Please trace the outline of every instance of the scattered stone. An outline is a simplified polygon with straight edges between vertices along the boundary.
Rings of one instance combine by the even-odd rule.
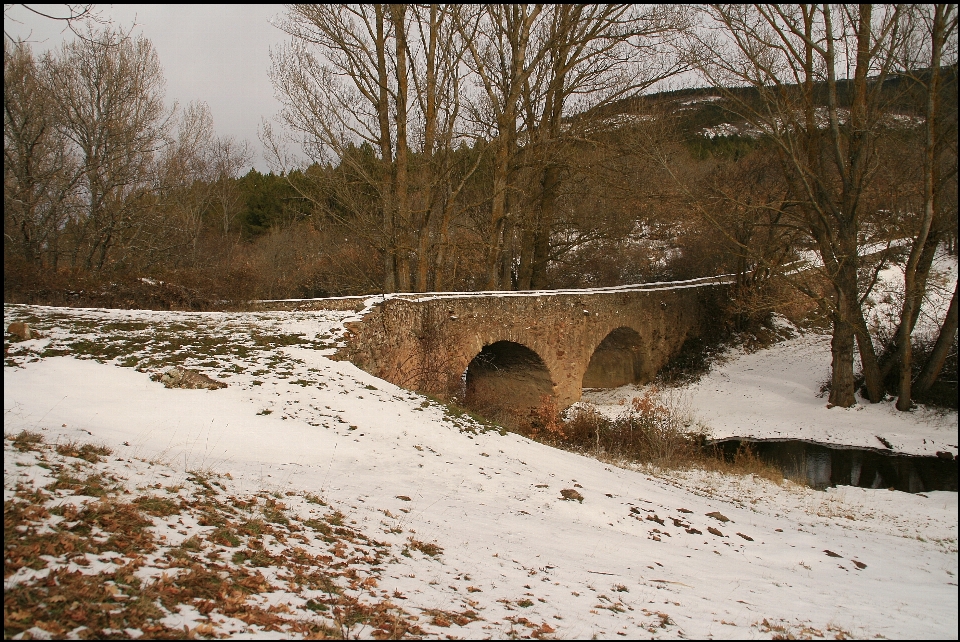
[[[705,514],[706,516],[711,517],[720,521],[724,523],[731,521],[731,520],[717,511]]]
[[[874,436],[883,444],[886,449],[893,449],[893,445],[886,439],[878,435]]]
[[[167,370],[159,377],[159,381],[167,388],[196,389],[208,389],[213,390],[227,387],[227,384],[217,381],[202,373],[179,366],[175,366]]]
[[[753,541],[755,540],[751,537],[742,533],[738,532],[736,534],[742,538],[748,541]]]
[[[684,508],[680,508],[679,507],[678,512],[686,514],[691,514],[694,512],[692,511]]]
[[[822,552],[824,552],[830,557],[840,558],[842,556],[834,552],[827,549],[826,549]]]
[[[685,529],[688,534],[702,535],[702,531],[699,531],[699,530],[692,527],[690,527]]]
[[[584,498],[579,492],[574,489],[562,489],[560,492],[563,499],[566,500],[575,500],[582,504]]]
[[[648,515],[647,514],[646,519],[650,521],[653,521],[661,525],[665,525],[663,520],[656,515],[657,514],[651,514],[653,515]]]
[[[7,332],[15,337],[19,341],[41,338],[43,336],[32,328],[29,324],[22,322],[13,322],[7,327]]]
[[[725,537],[722,533],[721,531],[712,527],[708,527],[708,532],[716,536],[721,537]]]
[[[866,568],[867,566],[866,564],[856,560],[851,560],[856,567],[861,570]]]
[[[410,497],[405,495],[397,495],[396,498],[407,502],[412,501]]]

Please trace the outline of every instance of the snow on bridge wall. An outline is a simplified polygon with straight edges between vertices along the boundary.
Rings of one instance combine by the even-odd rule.
[[[390,295],[368,308],[359,321],[347,322],[346,344],[334,358],[347,359],[366,371],[403,387],[447,398],[462,392],[468,365],[478,381],[483,372],[513,373],[493,395],[534,389],[528,381],[546,381],[559,406],[566,407],[580,399],[586,373],[588,386],[609,387],[633,381],[647,383],[675,355],[687,338],[698,334],[707,317],[708,303],[725,292],[725,279],[712,278],[693,281],[618,288],[521,293],[444,293],[421,295]],[[526,383],[516,361],[471,365],[480,354],[509,354],[515,343],[536,353],[538,373],[531,372]],[[362,308],[362,298],[343,300],[288,302],[291,309]],[[517,399],[517,404],[535,405],[536,399]],[[282,302],[270,302],[274,310]],[[549,379],[542,375],[544,365]]]

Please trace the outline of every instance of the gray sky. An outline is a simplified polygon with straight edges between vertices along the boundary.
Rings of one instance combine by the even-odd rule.
[[[254,153],[253,164],[259,171],[268,171],[256,130],[263,118],[271,119],[280,109],[267,74],[270,62],[269,51],[289,38],[269,22],[283,12],[282,5],[172,5],[129,4],[125,5],[96,5],[100,14],[125,30],[136,24],[135,34],[142,34],[151,40],[157,51],[167,82],[167,100],[185,106],[192,101],[204,101],[210,106],[217,133],[248,141]],[[63,41],[75,38],[62,24],[35,15],[15,5],[5,12],[4,29],[13,37],[29,38],[36,52],[58,47]],[[30,5],[40,10],[63,15],[63,5]]]

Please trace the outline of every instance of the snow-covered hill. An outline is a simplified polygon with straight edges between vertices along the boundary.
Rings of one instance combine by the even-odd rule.
[[[134,612],[119,569],[136,568],[138,599],[157,595],[150,625],[183,630],[195,636],[301,637],[319,630],[369,638],[390,635],[389,618],[413,635],[433,637],[718,637],[957,637],[957,493],[933,492],[920,495],[846,487],[817,491],[796,485],[706,472],[622,468],[493,430],[432,401],[329,358],[348,313],[196,313],[62,309],[5,305],[4,324],[25,319],[45,337],[16,344],[4,363],[4,456],[5,546],[5,635],[84,635],[80,600],[55,600],[67,577],[110,576],[102,613]],[[820,363],[828,358],[828,343],[809,335],[767,352],[733,357],[718,371],[698,390],[703,408],[739,389],[746,409],[788,431],[805,419],[790,398],[819,412],[825,401],[809,397],[820,367],[773,368],[787,358]],[[142,506],[153,551],[109,550],[110,522],[91,518],[101,505],[86,475],[100,475],[107,498]],[[197,368],[229,385],[221,390],[168,390],[149,376],[172,364]],[[26,551],[35,537],[76,532],[87,515],[98,549],[82,554],[57,549]],[[890,414],[883,408],[812,416],[810,427],[843,415],[832,428],[855,431]],[[913,414],[897,433],[908,451],[935,423]],[[217,589],[201,596],[195,578],[212,568]],[[110,456],[75,456],[83,442],[108,447]],[[161,630],[116,624],[108,633],[135,636]],[[143,496],[169,500],[177,511],[148,510]],[[951,426],[934,428],[956,450],[956,415]],[[328,587],[300,580],[309,572],[326,573]],[[582,503],[561,498],[564,489],[578,490]],[[719,417],[702,416],[717,431],[727,429]],[[36,611],[15,601],[38,595]],[[763,367],[764,377],[746,378]]]

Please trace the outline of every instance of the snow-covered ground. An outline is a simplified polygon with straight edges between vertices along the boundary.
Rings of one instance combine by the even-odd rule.
[[[822,334],[809,333],[756,352],[732,351],[696,384],[673,391],[675,403],[688,410],[713,438],[739,437],[759,439],[795,439],[877,449],[889,445],[895,451],[908,454],[933,456],[939,451],[958,455],[958,412],[933,411],[923,408],[907,413],[897,412],[893,398],[878,404],[861,403],[849,409],[827,408],[827,399],[820,389],[830,378],[830,337]],[[936,337],[950,302],[958,274],[956,258],[941,251],[934,263],[914,337],[932,342]],[[880,272],[874,289],[864,305],[868,323],[873,327],[894,328],[902,305],[903,267],[893,263]],[[593,390],[585,392],[582,403],[591,405],[610,418],[618,416],[633,398],[644,394],[644,387],[630,385],[610,390]]]
[[[820,392],[821,385],[830,380],[830,337],[822,334],[806,334],[751,353],[740,350],[730,353],[697,383],[672,392],[677,405],[688,410],[712,438],[794,439],[875,449],[885,448],[884,439],[895,452],[918,455],[935,456],[938,451],[958,454],[958,413],[920,408],[909,413],[897,412],[894,399],[871,405],[863,400],[852,408],[827,407],[827,395]],[[628,408],[630,400],[643,394],[645,387],[631,385],[609,390],[588,390],[581,403],[591,405],[613,419]]]
[[[817,491],[791,484],[705,472],[623,468],[482,427],[436,403],[329,358],[348,312],[201,313],[82,310],[5,305],[3,321],[29,320],[45,337],[16,344],[4,367],[4,433],[36,432],[51,444],[73,441],[107,445],[113,454],[97,467],[132,492],[163,485],[190,486],[198,470],[218,480],[225,496],[284,496],[292,519],[307,520],[318,507],[297,498],[315,495],[343,514],[345,524],[390,547],[382,560],[365,571],[376,582],[343,584],[343,591],[405,611],[429,637],[772,637],[958,637],[957,493],[932,492],[921,495],[847,487]],[[734,356],[690,392],[695,406],[716,435],[742,422],[751,430],[816,438],[836,430],[867,442],[879,433],[909,452],[924,448],[923,438],[957,448],[956,418],[894,413],[887,407],[829,411],[816,395],[830,353],[824,338],[809,335],[754,354]],[[294,628],[275,630],[198,603],[164,610],[164,624],[199,635],[225,633],[235,637],[298,637]],[[27,490],[50,484],[52,460],[15,449],[7,438],[4,461],[4,510]],[[288,609],[302,621],[332,616],[309,606],[318,595],[263,567],[265,581],[247,603]],[[154,532],[175,545],[195,535],[225,575],[250,562],[217,555],[210,524],[174,515],[166,522],[154,517]],[[198,369],[229,384],[221,390],[166,389],[149,375],[175,364]],[[81,565],[62,557],[46,556],[44,569],[21,568],[5,579],[5,590],[40,581],[56,568],[87,574],[104,572],[106,562]],[[143,582],[178,581],[157,552],[140,559]],[[299,546],[321,560],[333,544],[303,530]],[[284,537],[265,535],[261,543],[276,554],[291,550]],[[96,501],[53,487],[51,503]],[[344,632],[362,637],[378,636],[377,630],[348,622]],[[422,554],[412,541],[439,545],[442,554]],[[561,498],[565,488],[582,493],[582,503]]]

